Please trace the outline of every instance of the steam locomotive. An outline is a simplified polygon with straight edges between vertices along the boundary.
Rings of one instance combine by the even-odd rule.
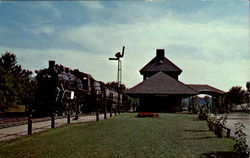
[[[110,87],[106,87],[104,83],[100,81],[96,81],[91,75],[83,72],[81,72],[77,69],[72,70],[72,69],[65,67],[61,65],[55,64],[55,61],[49,61],[49,67],[45,69],[35,71],[37,75],[36,77],[38,88],[35,97],[35,102],[34,107],[36,115],[49,115],[52,113],[59,115],[63,115],[66,113],[77,113],[81,112],[85,113],[89,113],[97,111],[102,112],[111,111],[117,107],[118,99],[118,92]],[[119,98],[122,98],[121,94]]]

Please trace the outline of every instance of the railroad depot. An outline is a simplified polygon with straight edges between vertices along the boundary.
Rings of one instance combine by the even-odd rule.
[[[208,94],[212,96],[214,101],[219,99],[217,98],[223,98],[225,92],[209,85],[188,84],[182,83],[184,82],[179,81],[179,76],[182,72],[182,70],[167,58],[165,56],[165,49],[156,49],[156,56],[139,71],[142,76],[143,74],[143,81],[126,91],[125,93],[130,96],[134,98],[139,98],[139,106],[137,111],[152,112],[181,111],[181,105],[182,99],[198,95],[199,94]]]

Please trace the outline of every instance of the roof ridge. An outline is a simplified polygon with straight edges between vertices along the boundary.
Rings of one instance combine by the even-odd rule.
[[[143,81],[131,88],[126,91],[125,93],[130,94],[180,94],[178,95],[184,94],[182,95],[189,94],[187,95],[194,94],[198,94],[198,92],[194,89],[188,86],[182,82],[177,80],[176,79],[161,71],[159,71],[159,72],[155,74],[147,79]]]
[[[146,68],[151,69],[153,68],[151,67],[157,67],[156,65],[152,65],[154,64],[161,60],[166,61],[162,64],[160,65],[167,65],[171,70],[171,68],[175,70],[172,71],[177,71],[182,72],[182,69],[181,69],[170,60],[169,59],[165,57],[162,59],[160,59],[156,57],[155,57],[147,63],[144,67],[139,70],[140,73],[145,72],[146,72],[148,71],[144,69],[148,69]],[[165,70],[161,70],[159,71],[163,71]],[[166,71],[168,71],[167,69]],[[148,68],[149,67],[151,68]]]
[[[188,84],[186,85],[193,86],[207,86],[207,88],[208,88],[219,91],[221,93],[227,93],[224,91],[219,89],[212,86],[208,84]]]

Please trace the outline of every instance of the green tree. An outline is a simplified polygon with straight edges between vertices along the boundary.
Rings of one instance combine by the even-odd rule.
[[[246,84],[247,91],[250,92],[250,82],[249,80]]]
[[[198,102],[198,98],[200,97],[196,96],[194,96],[190,98],[189,101],[189,111],[195,114],[199,113],[198,112],[198,106],[199,108]]]
[[[18,100],[16,90],[15,92],[15,88],[13,78],[8,71],[7,71],[1,67],[0,68],[0,100],[0,110],[2,111],[7,108],[13,105],[15,105]]]
[[[209,109],[210,109],[210,103],[211,105],[210,98],[209,96],[205,96],[204,99],[206,108]]]
[[[118,83],[114,81],[113,82],[109,82],[105,84],[105,86],[110,87],[116,90],[118,90]],[[126,86],[123,84],[120,85],[121,90],[122,94],[126,89]]]
[[[35,87],[35,81],[31,78],[32,72],[24,69],[23,70],[21,66],[17,64],[17,60],[15,55],[9,52],[7,52],[1,56],[0,61],[0,109],[3,110],[11,106],[18,104],[26,104],[26,106],[28,102],[30,97],[34,91]]]
[[[229,103],[230,104],[241,104],[245,102],[246,91],[241,87],[239,86],[236,86],[232,87],[229,91],[228,93],[227,91],[227,96],[226,96]]]
[[[249,80],[246,84],[247,91],[246,94],[246,102],[249,103],[250,103],[250,82]]]

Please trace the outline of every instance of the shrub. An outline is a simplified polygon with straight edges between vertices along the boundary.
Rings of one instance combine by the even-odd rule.
[[[222,129],[225,124],[227,120],[227,115],[225,114],[221,116],[219,116],[215,114],[209,114],[207,118],[207,119],[209,130],[213,130],[217,136],[218,138],[222,138]]]
[[[208,110],[206,107],[200,107],[199,109],[198,116],[199,120],[207,120]]]
[[[243,132],[243,129],[245,129],[245,127],[243,123],[239,122],[235,124],[236,128],[235,135],[235,142],[234,149],[239,153],[240,157],[241,158],[248,158],[249,156],[250,151],[249,147],[246,142],[247,141],[246,137],[248,136]]]
[[[208,124],[209,130],[212,130],[210,131],[214,130],[214,125],[216,117],[218,116],[211,113],[209,113],[207,118],[207,122]]]

